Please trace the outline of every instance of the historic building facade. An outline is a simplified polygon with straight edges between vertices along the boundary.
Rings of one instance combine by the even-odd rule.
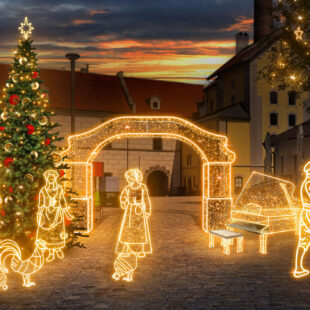
[[[75,72],[75,89],[74,96],[75,106],[73,118],[71,107],[71,75],[69,71],[43,69],[40,74],[43,83],[42,88],[48,90],[51,104],[50,109],[56,112],[56,116],[51,120],[60,124],[59,130],[64,139],[60,144],[63,148],[67,146],[67,137],[72,134],[78,134],[87,131],[112,118],[129,115],[165,115],[178,116],[184,118],[191,118],[196,109],[196,103],[202,99],[203,86],[196,85],[125,77],[121,72],[116,76],[110,76],[85,72]],[[155,138],[136,138],[127,140],[121,139],[106,146],[98,155],[95,161],[103,163],[103,176],[111,176],[119,178],[119,190],[125,185],[124,174],[127,169],[134,168],[140,168],[144,174],[145,180],[149,185],[154,195],[161,195],[176,194],[180,192],[181,182],[181,143],[174,140]],[[0,81],[4,86],[8,73],[8,65],[0,65]],[[75,132],[72,133],[71,124],[72,119],[75,124]]]

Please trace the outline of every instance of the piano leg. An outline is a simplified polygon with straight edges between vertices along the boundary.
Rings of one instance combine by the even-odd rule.
[[[230,240],[225,240],[227,239],[223,240],[223,253],[226,255],[230,255]]]
[[[238,239],[237,237],[237,253],[239,253],[243,252],[243,237],[239,237]]]
[[[260,235],[260,253],[263,254],[267,254],[267,234],[264,234]]]
[[[209,233],[209,248],[214,248],[214,238],[215,236],[213,234]]]

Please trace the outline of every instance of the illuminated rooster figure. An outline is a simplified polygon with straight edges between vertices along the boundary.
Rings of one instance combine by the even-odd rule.
[[[148,219],[151,213],[151,204],[147,188],[142,182],[143,180],[143,175],[139,169],[131,169],[126,172],[125,176],[127,180],[128,184],[122,192],[120,198],[121,208],[125,210],[122,222],[116,250],[118,256],[115,261],[114,264],[115,271],[112,277],[116,280],[122,279],[126,281],[133,281],[133,273],[137,266],[138,258],[145,257],[145,255],[152,252],[150,236],[148,224]]]
[[[6,275],[9,271],[9,266],[13,271],[22,275],[25,287],[30,287],[36,284],[30,281],[31,275],[37,272],[43,267],[45,260],[45,252],[48,251],[47,263],[51,261],[55,258],[55,253],[59,258],[63,258],[63,254],[62,250],[65,246],[65,216],[71,220],[71,217],[64,195],[62,187],[57,183],[58,173],[52,170],[49,170],[44,173],[46,184],[41,190],[39,196],[39,202],[37,218],[38,222],[37,236],[35,244],[35,248],[32,254],[27,260],[23,260],[20,247],[15,241],[7,239],[0,242],[0,289],[7,290],[7,277]]]
[[[300,192],[303,205],[302,211],[300,215],[299,230],[299,241],[298,246],[296,252],[295,269],[293,274],[295,278],[300,278],[309,275],[309,271],[303,267],[303,262],[304,256],[308,250],[310,245],[310,161],[305,165],[304,170],[306,176],[301,188]]]
[[[14,272],[19,273],[22,275],[24,281],[23,286],[28,287],[35,285],[35,283],[30,281],[30,276],[35,273],[39,271],[42,267],[44,263],[44,253],[47,248],[46,247],[43,241],[38,241],[34,251],[30,258],[26,260],[22,260],[21,256],[21,250],[17,243],[11,240],[3,240],[0,244],[0,287],[5,291],[8,287],[6,283],[6,273],[8,273],[8,266],[10,266]]]
[[[62,250],[65,246],[65,217],[70,220],[72,219],[64,195],[63,188],[57,183],[58,173],[53,170],[49,170],[44,173],[46,184],[41,190],[39,194],[39,202],[37,219],[38,223],[37,240],[42,240],[46,245],[50,253],[45,261],[50,262],[55,259],[55,253],[60,258],[65,257]]]

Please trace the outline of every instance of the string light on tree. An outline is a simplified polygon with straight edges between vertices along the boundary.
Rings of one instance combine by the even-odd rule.
[[[272,34],[260,42],[262,46],[266,47],[266,41],[270,47],[266,53],[268,58],[267,64],[258,74],[258,79],[265,79],[272,87],[276,86],[279,90],[292,89],[298,92],[308,91],[310,88],[310,77],[309,73],[310,61],[310,0],[286,0],[274,2],[272,10],[272,17],[276,26]]]

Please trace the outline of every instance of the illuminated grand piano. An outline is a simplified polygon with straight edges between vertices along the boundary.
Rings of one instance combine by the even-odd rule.
[[[253,172],[232,208],[231,219],[227,222],[227,226],[234,229],[238,229],[258,234],[260,237],[260,253],[267,254],[267,239],[268,235],[291,231],[296,231],[298,218],[302,206],[300,201],[294,198],[295,186],[292,182],[285,180],[262,174],[263,173]]]

